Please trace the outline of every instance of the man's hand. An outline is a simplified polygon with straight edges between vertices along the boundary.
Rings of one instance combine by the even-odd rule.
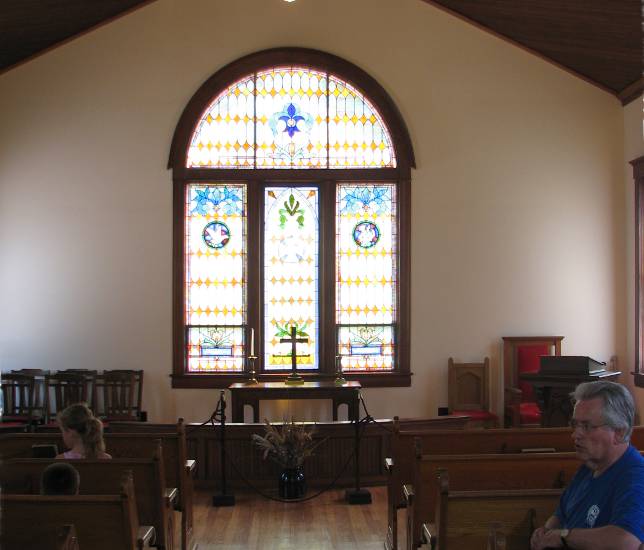
[[[530,543],[531,543],[531,550],[543,550],[547,548],[559,548],[563,546],[560,533],[561,533],[560,529],[548,529],[545,527],[540,527],[533,532]]]

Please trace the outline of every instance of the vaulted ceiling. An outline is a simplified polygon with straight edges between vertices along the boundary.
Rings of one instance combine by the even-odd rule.
[[[643,63],[642,5],[640,0],[423,0],[431,4],[538,55],[617,96],[625,104],[639,96],[644,88]],[[43,53],[56,46],[155,0],[0,0],[0,73]]]

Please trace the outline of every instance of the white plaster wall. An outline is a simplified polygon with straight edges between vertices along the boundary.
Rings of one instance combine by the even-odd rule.
[[[624,115],[617,99],[527,53],[478,30],[418,0],[300,0],[292,5],[278,0],[161,0],[0,76],[0,340],[0,367],[4,370],[27,367],[145,368],[145,402],[151,421],[169,421],[183,414],[190,422],[208,418],[217,396],[217,390],[171,390],[171,174],[165,168],[172,134],[183,107],[202,82],[222,66],[243,55],[274,46],[304,46],[328,51],[360,66],[380,82],[396,102],[411,132],[418,168],[413,174],[412,249],[412,387],[364,390],[373,417],[430,415],[447,402],[446,372],[448,356],[467,361],[492,357],[494,405],[498,407],[500,344],[502,335],[564,334],[563,353],[586,354],[601,360],[625,355]],[[268,405],[262,414],[329,418],[325,403]]]
[[[640,97],[623,108],[624,132],[625,199],[626,206],[625,217],[626,262],[625,284],[627,301],[626,315],[627,321],[626,335],[627,339],[627,347],[626,362],[621,369],[630,373],[635,370],[635,349],[636,343],[635,328],[635,232],[634,185],[631,161],[644,155],[644,140],[642,108],[644,98]],[[644,406],[644,389],[634,387],[632,378],[628,377],[627,381],[637,401],[639,410],[642,411]]]

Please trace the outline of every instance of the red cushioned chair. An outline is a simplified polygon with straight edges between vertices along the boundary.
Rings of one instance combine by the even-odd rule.
[[[536,401],[532,384],[520,379],[521,374],[538,372],[540,368],[540,357],[544,355],[561,355],[561,342],[564,336],[526,336],[522,337],[503,337],[504,408],[505,427],[533,427],[541,425],[541,412]]]
[[[483,363],[455,363],[450,356],[448,363],[448,406],[450,415],[465,416],[471,417],[467,427],[477,427],[492,428],[498,426],[498,417],[489,410],[489,358],[485,358]]]

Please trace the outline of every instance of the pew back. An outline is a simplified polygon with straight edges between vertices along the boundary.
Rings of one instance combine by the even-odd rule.
[[[16,548],[23,550],[79,550],[77,534],[74,525],[43,525],[38,522],[34,522],[29,529],[25,529],[17,530],[13,528],[9,528],[7,533],[0,535],[0,548],[5,548],[9,549]]]
[[[455,491],[476,490],[504,490],[561,489],[572,477],[581,464],[575,453],[530,453],[525,454],[439,455],[422,455],[417,457],[413,485],[413,498],[408,502],[407,515],[407,539],[409,548],[416,548],[420,542],[422,525],[436,515],[438,503],[439,473],[448,472],[450,489]],[[550,515],[554,512],[555,508],[551,508]]]
[[[442,472],[437,479],[437,485],[434,497],[438,504],[433,518],[434,527],[428,530],[436,534],[433,540],[428,541],[435,550],[477,550],[485,547],[490,533],[490,525],[494,525],[495,530],[505,533],[505,540],[508,550],[522,550],[529,547],[530,537],[535,528],[544,523],[552,514],[557,505],[562,490],[451,491],[447,474]]]
[[[74,460],[73,465],[80,473],[80,495],[111,495],[116,493],[123,477],[128,471],[132,472],[134,483],[134,493],[139,521],[144,524],[151,525],[155,528],[158,543],[168,549],[173,548],[173,520],[168,500],[166,495],[162,461],[159,448],[152,458],[138,458],[103,460]],[[56,459],[12,459],[4,462],[0,468],[0,482],[3,492],[11,494],[37,494],[39,490],[40,477],[44,469]]]
[[[148,457],[153,456],[160,439],[163,449],[164,474],[166,486],[179,488],[181,498],[182,479],[185,474],[186,462],[186,452],[185,433],[183,439],[177,432],[171,433],[139,433],[135,434],[121,433],[108,433],[104,434],[106,449],[114,458],[125,458]],[[32,445],[39,445],[52,444],[57,446],[58,452],[62,452],[65,448],[61,434],[52,432],[51,433],[15,434],[0,434],[0,459],[23,458],[32,458]]]
[[[556,452],[573,452],[574,448],[569,427],[559,428],[490,429],[482,430],[446,431],[433,429],[405,430],[395,430],[392,436],[390,457],[387,461],[388,527],[386,547],[392,550],[397,549],[397,510],[404,505],[402,486],[413,482],[413,468],[418,445],[426,452],[434,455],[443,454],[485,454],[518,453],[526,449],[549,449]],[[644,449],[644,426],[635,426],[631,439],[634,446],[640,449]]]
[[[195,467],[194,461],[187,460],[185,432],[182,423],[165,427],[169,430],[175,429],[170,433],[108,433],[104,435],[107,451],[115,458],[153,457],[160,441],[162,446],[163,468],[165,479],[165,487],[178,488],[176,508],[182,512],[181,519],[182,548],[190,547],[193,533],[193,474]],[[55,444],[60,452],[65,448],[61,434],[52,432],[50,433],[20,434],[8,434],[0,435],[0,459],[27,458],[32,457],[32,445]],[[145,423],[138,422],[129,424],[145,425]]]
[[[37,534],[41,530],[45,531],[55,529],[62,525],[75,524],[79,547],[84,549],[105,550],[121,549],[132,550],[140,547],[137,541],[139,532],[139,527],[132,487],[131,476],[121,487],[117,494],[103,495],[49,496],[3,494],[1,499],[2,507],[0,545],[3,550],[42,550],[48,543]],[[29,533],[37,533],[35,538],[29,539]]]

